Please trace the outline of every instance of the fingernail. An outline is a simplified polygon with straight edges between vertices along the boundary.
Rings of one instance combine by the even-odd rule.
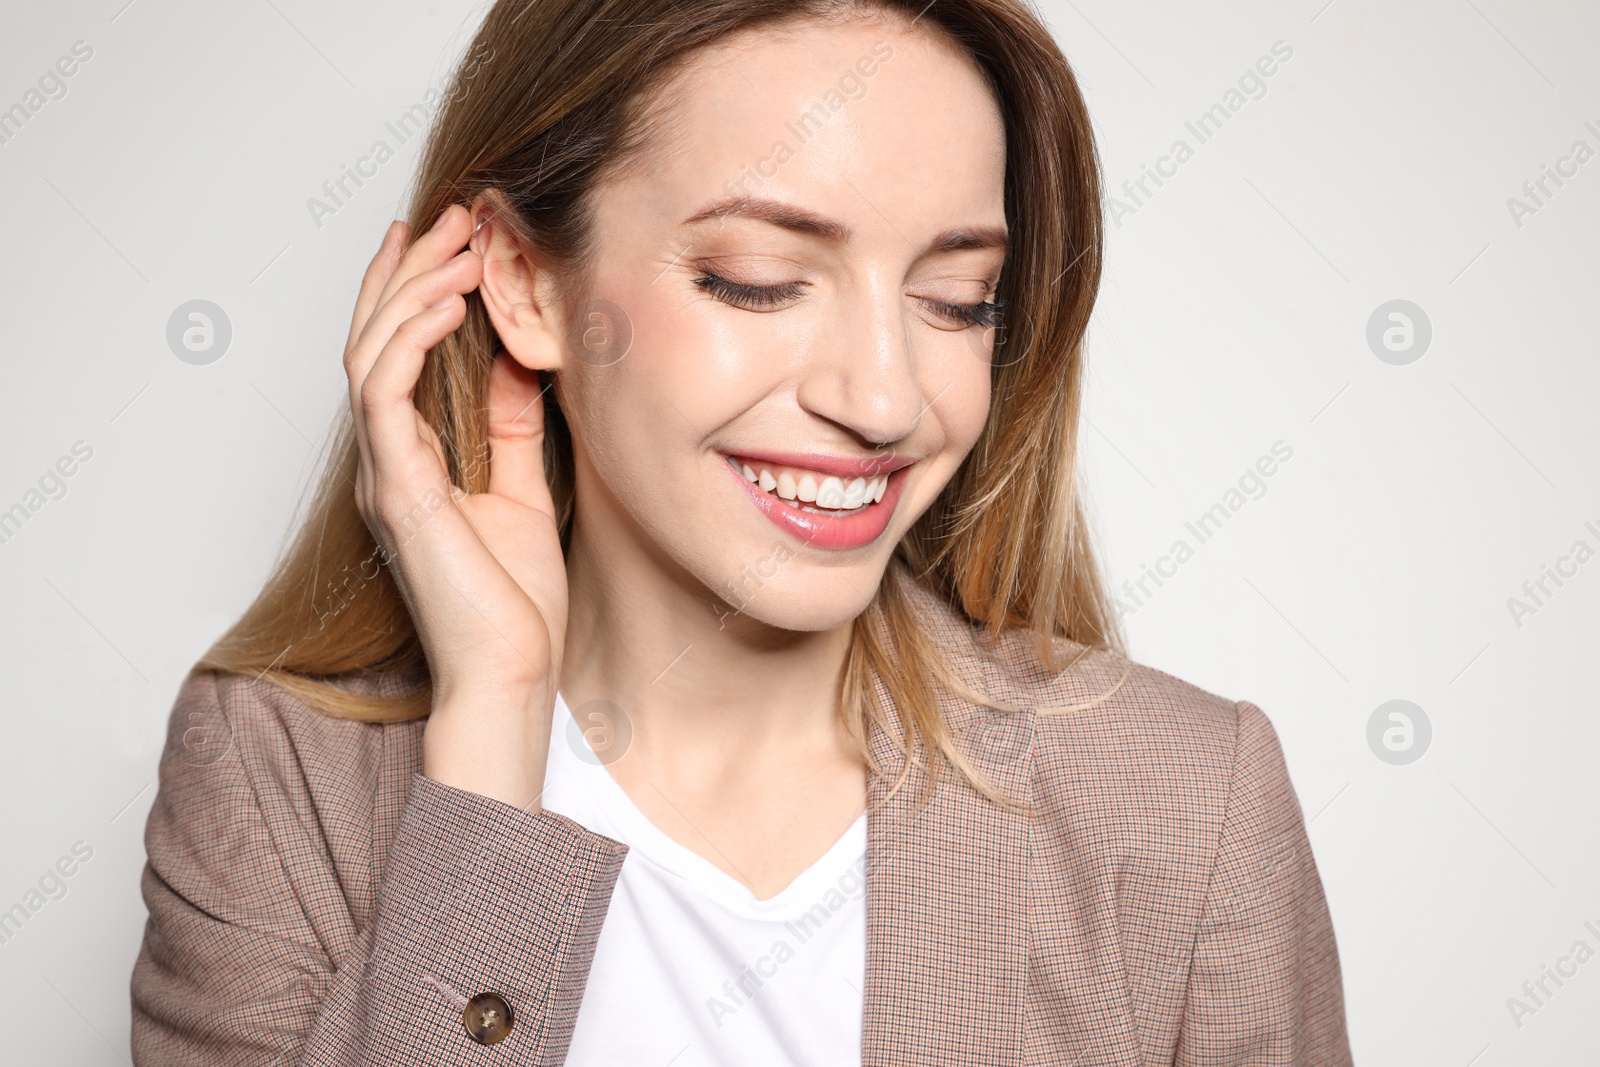
[[[438,217],[431,228],[433,230],[437,230],[445,221],[449,214],[450,208],[447,207]]]
[[[441,310],[450,306],[456,298],[457,294],[451,292],[430,307],[430,310]]]

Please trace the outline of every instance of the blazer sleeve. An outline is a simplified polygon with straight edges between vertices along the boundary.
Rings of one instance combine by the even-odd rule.
[[[1345,1023],[1341,974],[1333,927],[1297,797],[1290,781],[1278,737],[1262,709],[1246,700],[1237,703],[1237,742],[1225,814],[1192,961],[1175,1067],[1347,1067],[1351,1061]]]
[[[250,774],[239,751],[241,733],[215,758],[194,759],[181,741],[187,721],[216,722],[224,713],[215,674],[196,674],[186,680],[175,705],[157,796],[148,820],[142,890],[150,914],[132,977],[132,1055],[136,1067],[346,1067],[429,1063],[539,1065],[563,1060],[594,947],[627,848],[552,812],[536,814],[414,774],[367,922],[357,926],[342,892],[329,892],[327,878],[307,878],[276,844],[277,828],[263,803],[300,766],[290,743],[274,754],[269,775]],[[511,1004],[514,1025],[498,1044],[482,1045],[470,1036],[463,1021],[464,1000],[492,990]],[[370,819],[371,796],[325,800]]]

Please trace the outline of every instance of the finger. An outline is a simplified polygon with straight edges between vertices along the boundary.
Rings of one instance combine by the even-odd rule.
[[[376,306],[381,290],[395,270],[405,246],[406,226],[402,221],[391,222],[379,249],[368,266],[361,284],[342,363],[348,377],[354,434],[358,445],[359,463],[356,482],[359,506],[363,486],[370,485],[371,473],[371,460],[361,408],[357,398],[361,378],[367,369],[357,358],[356,347]]]
[[[443,264],[410,278],[387,300],[379,305],[347,359],[347,371],[357,388],[376,362],[388,341],[403,322],[451,297],[473,291],[481,281],[481,258],[472,250],[464,250]]]
[[[417,411],[412,398],[428,350],[459,326],[465,314],[465,303],[453,294],[444,306],[427,309],[406,320],[397,328],[364,379],[356,402],[364,415],[374,474],[380,483],[391,476],[413,484],[418,473],[427,470],[434,481],[442,482],[447,475],[416,430]]]
[[[416,239],[403,253],[395,270],[380,291],[378,302],[380,308],[391,299],[400,288],[415,276],[445,263],[464,248],[471,230],[471,213],[459,204],[452,204],[443,211],[430,229]]]
[[[406,225],[401,221],[396,219],[389,226],[377,252],[369,264],[360,287],[345,350],[353,347],[378,304],[379,296],[398,265],[405,248]]]
[[[536,371],[526,368],[502,350],[492,362],[488,392],[489,492],[506,497],[554,517],[554,507],[545,474],[544,459],[545,419],[544,390]]]
[[[349,380],[350,399],[363,472],[368,480],[357,484],[371,485],[374,472],[369,429],[366,424],[362,394],[366,381],[403,324],[410,319],[431,311],[443,301],[458,303],[457,296],[476,287],[481,276],[481,262],[475,253],[467,251],[442,266],[411,279],[388,302],[381,305],[369,321],[355,347],[346,355],[346,369]],[[414,368],[398,370],[411,375],[405,389],[409,396],[422,369],[419,362]]]
[[[360,460],[357,482],[358,505],[369,511],[377,485],[373,445],[367,421],[368,404],[362,394],[371,370],[403,321],[426,310],[443,294],[460,290],[462,278],[447,271],[413,285],[426,269],[455,242],[457,248],[469,235],[453,234],[471,214],[454,204],[442,213],[432,229],[407,248],[405,242],[408,232],[404,223],[393,223],[378,256],[369,268],[358,300],[357,321],[352,321],[353,340],[346,350],[345,367],[349,381],[351,407]],[[418,363],[407,390],[407,399],[421,368]],[[405,289],[407,297],[391,308],[397,293]],[[474,286],[476,271],[468,270],[468,281]]]

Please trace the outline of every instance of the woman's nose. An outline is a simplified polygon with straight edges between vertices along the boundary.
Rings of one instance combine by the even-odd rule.
[[[915,429],[933,397],[925,397],[912,337],[911,311],[897,287],[888,287],[885,292],[860,290],[844,300],[829,324],[815,334],[797,392],[799,403],[806,411],[843,427],[867,443],[883,444],[907,438]]]

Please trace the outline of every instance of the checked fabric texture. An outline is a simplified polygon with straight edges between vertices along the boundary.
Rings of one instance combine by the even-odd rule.
[[[1005,811],[962,781],[945,779],[929,798],[912,785],[890,795],[891,772],[869,780],[864,1066],[1076,1065],[1080,1067],[1344,1067],[1350,1063],[1337,945],[1303,818],[1273,726],[1258,706],[1213,695],[1157,670],[1096,651],[1060,673],[1044,670],[1021,635],[990,645],[933,593],[912,587],[921,618],[966,683],[1003,704],[1000,711],[945,694],[944,715],[975,767],[1027,810]],[[148,826],[142,890],[150,914],[131,981],[133,1062],[139,1067],[317,1067],[560,1064],[565,1057],[596,942],[627,848],[551,812],[532,814],[420,775],[422,721],[375,725],[328,718],[266,680],[193,672],[177,694]],[[490,1045],[475,1040],[463,1018],[493,999],[502,997],[515,1023]],[[349,680],[370,692],[403,692],[419,679],[383,675]],[[887,769],[900,764],[888,728],[869,734],[870,748]]]

